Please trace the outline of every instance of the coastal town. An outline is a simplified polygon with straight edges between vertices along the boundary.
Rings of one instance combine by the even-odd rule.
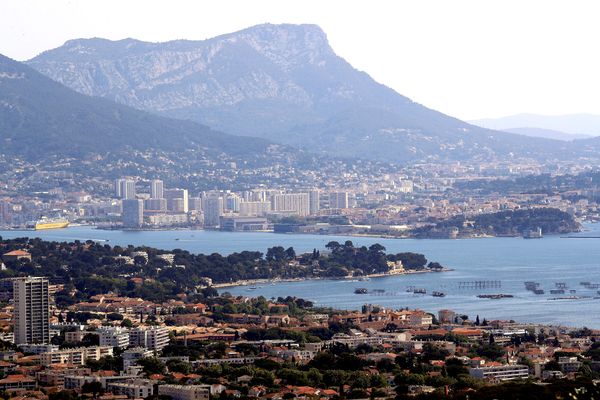
[[[0,247],[7,250],[18,244],[24,248],[3,252],[0,321],[1,368],[0,395],[11,398],[53,400],[94,397],[101,400],[148,399],[201,400],[247,398],[284,399],[441,398],[458,399],[534,391],[556,390],[557,381],[565,395],[576,390],[592,390],[600,373],[599,330],[518,322],[463,314],[458,310],[441,309],[437,314],[420,309],[392,308],[367,303],[359,310],[347,311],[315,306],[309,299],[233,296],[224,289],[217,291],[208,277],[202,283],[176,287],[161,296],[158,284],[163,277],[138,273],[144,255],[138,253],[131,260],[119,259],[128,274],[119,274],[122,285],[92,273],[78,281],[77,259],[64,266],[63,284],[47,264],[53,252],[70,250],[92,265],[96,255],[91,244],[50,244],[33,240],[28,242],[0,242]],[[38,252],[44,245],[48,253]]]
[[[339,164],[328,178],[315,176],[310,180],[299,180],[292,184],[269,185],[265,180],[258,180],[253,184],[222,185],[239,189],[193,190],[194,185],[169,187],[168,182],[137,176],[126,176],[111,180],[81,176],[79,184],[70,173],[67,178],[39,171],[34,175],[23,174],[0,177],[0,227],[7,229],[45,229],[84,224],[106,229],[198,229],[252,232],[300,233],[390,237],[453,238],[503,236],[523,236],[534,230],[542,234],[562,234],[580,230],[582,222],[596,221],[599,215],[598,192],[588,183],[598,178],[597,174],[571,166],[531,178],[531,172],[545,172],[540,166],[523,165],[521,169],[484,168],[482,164],[477,169],[459,164],[443,169],[433,165],[401,168],[391,166],[379,170],[370,164],[369,168],[351,173]],[[232,163],[230,173],[245,174]],[[514,219],[515,223],[501,225],[507,217]],[[528,191],[523,188],[524,183],[531,185]],[[318,181],[320,185],[310,185],[311,181]]]
[[[598,2],[410,1],[229,0],[225,1],[0,0],[0,400],[600,400],[600,78]]]

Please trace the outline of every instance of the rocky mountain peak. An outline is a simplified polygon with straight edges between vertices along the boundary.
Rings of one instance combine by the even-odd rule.
[[[323,65],[328,57],[335,54],[329,45],[326,34],[319,26],[307,24],[300,25],[284,24],[262,24],[228,35],[231,38],[245,41],[254,49],[279,65],[289,67],[307,62],[313,65]]]

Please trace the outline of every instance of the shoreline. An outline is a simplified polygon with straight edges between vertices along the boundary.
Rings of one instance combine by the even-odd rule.
[[[400,273],[379,273],[360,276],[344,277],[337,278],[333,277],[308,277],[286,278],[274,278],[270,279],[266,278],[242,280],[234,282],[224,283],[217,283],[210,286],[216,289],[243,286],[250,286],[264,284],[275,284],[287,282],[319,281],[321,280],[359,282],[368,279],[373,279],[397,276],[430,273],[437,273],[454,271],[454,269],[448,268],[443,268],[439,271],[429,270],[411,270]]]
[[[100,231],[127,232],[150,232],[181,231],[191,231],[233,233],[270,234],[275,234],[284,236],[289,235],[297,235],[333,237],[376,238],[387,239],[410,240],[461,240],[482,239],[505,238],[525,238],[521,235],[500,235],[476,234],[454,237],[456,238],[444,237],[418,237],[414,236],[367,233],[334,233],[312,232],[287,232],[283,233],[271,231],[226,231],[218,229],[198,227],[198,226],[179,227],[175,226],[171,227],[143,228],[104,227],[92,224],[74,224],[64,228],[39,230],[22,227],[1,227],[0,231],[15,232],[67,231],[71,228],[77,228],[86,227]],[[587,230],[581,229],[566,233],[550,233],[543,236],[539,239],[546,237],[558,237],[566,239],[575,238],[600,238],[600,237],[578,236],[566,236],[572,234],[584,232]]]

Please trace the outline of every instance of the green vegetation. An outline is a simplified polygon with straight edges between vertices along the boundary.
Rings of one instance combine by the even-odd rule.
[[[158,256],[167,252],[152,248],[110,246],[91,241],[67,243],[49,242],[38,239],[19,238],[0,241],[3,253],[17,249],[25,249],[31,253],[33,260],[6,261],[7,270],[0,271],[0,278],[27,275],[48,277],[52,283],[65,285],[64,289],[56,294],[57,305],[66,306],[87,299],[93,295],[111,292],[158,302],[175,297],[180,293],[196,293],[203,298],[217,295],[216,290],[206,287],[208,278],[216,283],[255,279],[326,277],[338,277],[350,275],[362,275],[385,272],[389,269],[387,261],[402,260],[408,269],[423,269],[428,261],[423,255],[411,253],[386,254],[383,246],[376,244],[369,247],[355,247],[349,240],[343,244],[331,242],[326,246],[332,253],[322,254],[316,250],[297,259],[293,248],[274,247],[267,250],[266,255],[256,251],[245,251],[225,256],[215,253],[209,255],[192,253],[179,249],[173,250],[174,259],[173,266]],[[149,258],[131,256],[134,251],[145,251]],[[72,319],[88,319],[89,315],[70,315]],[[128,256],[133,261],[128,261],[121,256]],[[120,319],[115,315],[111,315],[109,319]],[[135,281],[131,278],[142,278]]]
[[[519,236],[529,229],[541,228],[544,234],[558,234],[578,231],[581,227],[570,214],[554,208],[534,208],[502,211],[495,213],[481,214],[470,217],[463,215],[456,216],[449,219],[437,222],[432,225],[414,229],[411,233],[417,238],[450,237],[454,231],[459,237],[465,237],[475,235],[506,236]]]

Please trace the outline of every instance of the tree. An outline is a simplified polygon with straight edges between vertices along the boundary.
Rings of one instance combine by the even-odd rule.
[[[61,391],[50,393],[48,394],[49,398],[49,400],[78,400],[79,397],[74,391],[70,390],[61,390]]]
[[[82,393],[91,393],[93,398],[97,398],[99,394],[103,394],[103,390],[102,383],[98,381],[93,381],[91,382],[87,382],[83,384],[81,389]]]
[[[108,321],[112,321],[123,320],[124,318],[122,314],[118,313],[110,313],[106,315],[106,317]]]
[[[292,260],[295,259],[296,255],[296,253],[293,247],[289,247],[289,248],[285,250],[285,253],[288,260]]]
[[[127,319],[123,319],[121,323],[121,327],[129,328],[133,327],[133,324],[131,320],[126,318]]]
[[[165,365],[158,358],[154,357],[146,357],[137,361],[138,364],[143,367],[144,372],[148,375],[155,374],[165,374]]]

